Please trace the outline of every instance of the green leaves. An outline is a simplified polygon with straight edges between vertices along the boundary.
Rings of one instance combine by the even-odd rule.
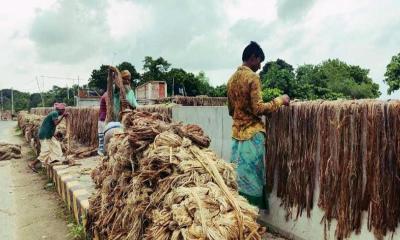
[[[163,81],[167,82],[167,92],[170,97],[173,92],[173,88],[175,89],[174,93],[177,95],[184,94],[188,96],[206,95],[211,96],[226,96],[226,84],[215,88],[210,85],[207,77],[204,72],[201,72],[197,75],[179,68],[169,68],[172,66],[168,61],[161,57],[157,58],[146,56],[144,60],[143,70],[146,71],[142,74],[139,74],[131,63],[127,62],[123,62],[116,67],[121,70],[130,70],[132,77],[132,86],[136,87],[149,81]],[[99,69],[94,69],[89,80],[89,86],[92,88],[105,89],[106,85],[108,68],[106,65],[101,65]]]
[[[386,70],[384,82],[389,85],[388,94],[389,94],[399,89],[400,89],[400,53],[392,57],[391,61],[387,66],[387,70]]]
[[[264,88],[262,92],[262,97],[264,102],[268,102],[279,96],[283,94],[283,91],[277,88]]]
[[[358,66],[350,65],[337,59],[329,60],[325,61],[318,65],[305,64],[298,67],[295,71],[291,65],[280,59],[276,61],[272,61],[265,64],[260,74],[261,80],[263,85],[263,89],[269,89],[269,91],[265,91],[265,99],[270,99],[266,96],[272,96],[278,92],[271,89],[277,89],[293,98],[305,100],[322,99],[332,100],[339,99],[349,99],[376,98],[380,96],[379,85],[373,82],[369,75],[369,70]]]

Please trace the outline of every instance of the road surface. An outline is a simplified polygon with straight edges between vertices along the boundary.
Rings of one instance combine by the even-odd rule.
[[[0,121],[0,142],[4,142],[18,144],[22,145],[23,158],[3,161],[0,161],[0,240],[41,240],[45,239],[54,240],[62,240],[69,239],[67,225],[63,217],[63,213],[58,196],[55,192],[48,191],[43,188],[47,182],[42,176],[33,173],[27,166],[28,160],[33,157],[30,154],[30,148],[23,142],[23,138],[16,136],[15,129],[16,125],[16,121]]]

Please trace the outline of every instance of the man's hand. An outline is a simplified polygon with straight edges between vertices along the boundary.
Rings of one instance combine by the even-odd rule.
[[[121,100],[121,104],[124,109],[127,109],[129,106],[129,104],[127,100],[126,99],[122,99],[124,100]]]
[[[111,66],[111,64],[109,67],[110,71],[115,72],[119,71],[118,70],[115,66]]]
[[[68,112],[64,112],[63,115],[63,117],[68,117],[69,115],[69,113]]]
[[[286,95],[282,95],[281,98],[283,102],[283,105],[288,106],[289,106],[290,102],[290,97],[289,96],[285,94]]]

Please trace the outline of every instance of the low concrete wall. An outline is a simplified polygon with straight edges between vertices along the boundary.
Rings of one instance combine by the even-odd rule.
[[[230,160],[231,150],[231,131],[232,119],[228,113],[228,108],[225,106],[175,106],[172,110],[172,118],[176,121],[181,121],[187,124],[196,124],[202,127],[205,132],[211,137],[211,148],[221,157],[226,160]],[[314,208],[311,213],[311,218],[307,218],[306,212],[296,220],[285,221],[286,211],[281,206],[281,200],[277,197],[275,185],[274,190],[269,197],[269,203],[270,211],[268,215],[263,215],[261,221],[291,239],[308,240],[315,240],[324,239],[324,226],[321,222],[324,213],[317,205],[319,194],[319,183],[317,178],[314,202]],[[359,240],[375,240],[374,234],[367,229],[367,213],[363,212],[362,227],[361,234],[357,235],[353,233],[350,239]],[[336,221],[332,221],[330,228],[327,232],[327,239],[335,240]],[[400,234],[398,230],[393,236],[393,239],[400,239]],[[388,233],[385,239],[391,239],[391,233]],[[294,209],[294,215],[296,210]]]
[[[210,136],[211,140],[211,148],[221,157],[225,160],[229,160],[231,153],[231,133],[232,119],[228,113],[228,108],[225,106],[176,106],[172,108],[172,119],[176,121],[181,121],[187,124],[196,124],[202,127],[206,134]]]

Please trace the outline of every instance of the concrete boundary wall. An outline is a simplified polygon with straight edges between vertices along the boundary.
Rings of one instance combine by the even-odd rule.
[[[205,132],[211,139],[211,143],[210,148],[216,152],[219,156],[225,160],[229,160],[231,152],[231,132],[232,120],[228,113],[228,108],[224,106],[176,106],[172,108],[172,118],[174,121],[183,122],[186,124],[196,124],[202,127]]]

